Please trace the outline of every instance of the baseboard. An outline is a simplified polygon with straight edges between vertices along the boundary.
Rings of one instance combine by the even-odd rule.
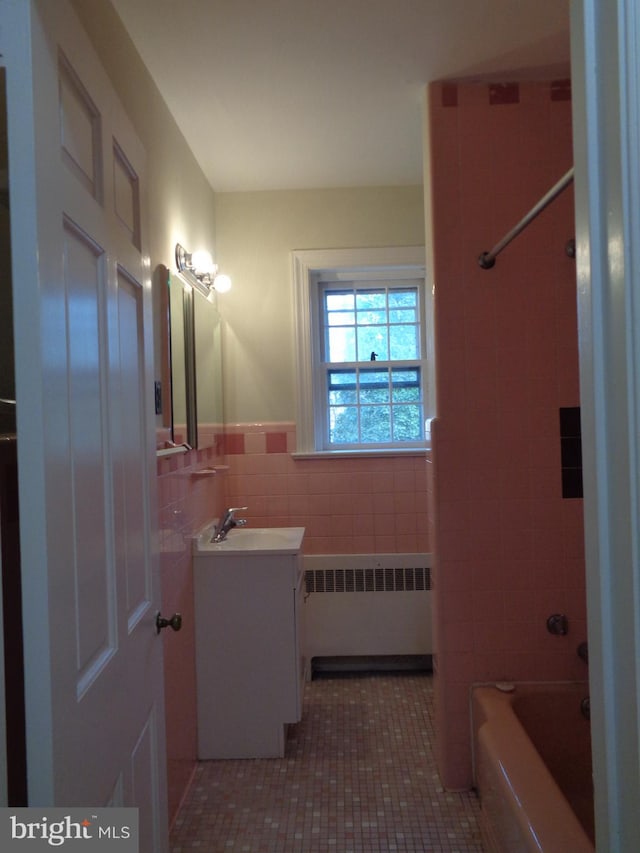
[[[415,655],[383,655],[361,656],[321,656],[313,657],[311,661],[311,679],[328,675],[347,674],[370,672],[416,672],[429,673],[433,672],[432,661],[432,655]]]

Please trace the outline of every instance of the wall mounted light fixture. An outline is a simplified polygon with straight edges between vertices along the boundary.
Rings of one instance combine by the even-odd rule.
[[[214,289],[218,292],[227,292],[231,286],[231,279],[226,275],[218,273],[218,266],[213,261],[211,254],[206,251],[199,251],[189,254],[182,245],[178,243],[175,249],[175,258],[178,271],[183,275],[188,282],[206,296]]]

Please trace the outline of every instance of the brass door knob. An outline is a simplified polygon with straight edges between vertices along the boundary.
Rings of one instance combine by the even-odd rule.
[[[182,626],[182,617],[180,613],[175,613],[169,618],[163,617],[159,611],[156,616],[156,627],[158,635],[163,628],[170,627],[175,631],[179,631]]]

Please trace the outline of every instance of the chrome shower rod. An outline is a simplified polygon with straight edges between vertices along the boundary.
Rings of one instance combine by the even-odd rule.
[[[514,228],[510,231],[488,252],[483,252],[478,259],[478,263],[482,269],[491,269],[495,264],[496,256],[538,216],[574,179],[574,168],[572,167],[567,172],[540,200],[523,218]]]

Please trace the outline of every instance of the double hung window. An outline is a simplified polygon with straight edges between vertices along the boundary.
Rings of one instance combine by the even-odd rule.
[[[318,288],[320,303],[319,319],[320,357],[317,367],[317,409],[322,421],[321,428],[322,449],[399,446],[422,443],[424,425],[422,383],[422,338],[420,281],[395,281],[320,282]]]
[[[296,342],[297,402],[297,441],[299,454],[417,451],[425,447],[425,388],[427,380],[425,286],[425,256],[423,247],[394,247],[383,249],[310,250],[292,253]]]

